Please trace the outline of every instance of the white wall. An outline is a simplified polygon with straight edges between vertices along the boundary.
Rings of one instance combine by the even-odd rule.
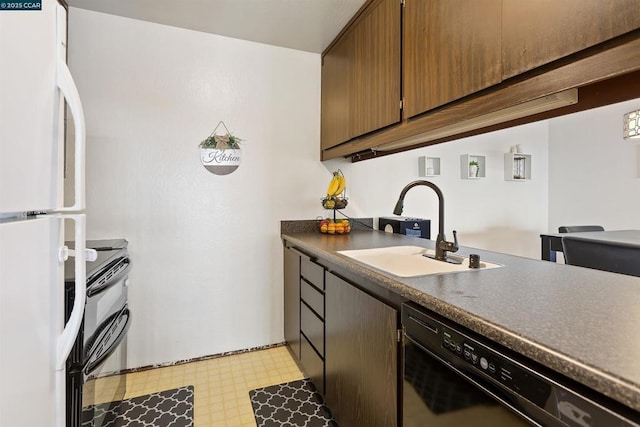
[[[558,226],[564,225],[599,224],[608,229],[637,229],[640,225],[638,214],[640,210],[640,143],[622,139],[623,114],[640,107],[640,99],[638,99],[554,119],[550,121],[549,132],[550,183],[549,198],[549,231],[557,231]]]
[[[129,366],[136,367],[282,342],[282,248],[279,236],[280,219],[316,217],[330,174],[319,160],[320,55],[312,54],[71,8],[70,17],[70,65],[84,104],[87,126],[88,238],[127,237],[134,264],[129,292],[134,321],[129,336]],[[242,166],[227,177],[210,174],[200,165],[198,145],[222,119],[235,135],[244,139]]]
[[[326,163],[330,170],[340,167],[347,176],[350,204],[345,212],[352,215],[375,216],[392,216],[392,212],[402,188],[411,181],[422,178],[418,176],[418,160],[419,156],[441,157],[441,177],[427,178],[440,187],[444,195],[445,205],[445,232],[448,239],[453,240],[452,229],[457,230],[460,245],[486,249],[539,259],[540,255],[540,245],[539,234],[547,230],[547,209],[548,170],[547,157],[548,125],[546,121],[468,138],[352,164],[335,161]],[[436,194],[429,188],[420,187],[410,190],[405,199],[403,216],[430,218],[432,222],[432,239],[438,234],[438,206]],[[532,180],[524,182],[504,181],[504,155],[514,144],[520,144],[524,153],[532,154]],[[472,180],[460,178],[460,154],[474,154],[486,156],[487,167],[486,178]]]

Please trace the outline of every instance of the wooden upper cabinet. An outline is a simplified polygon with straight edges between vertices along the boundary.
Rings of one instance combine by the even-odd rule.
[[[503,78],[511,77],[626,33],[640,27],[640,0],[538,0],[534,1],[512,0],[503,0]]]
[[[352,96],[355,40],[353,31],[347,31],[334,45],[331,50],[324,55],[321,73],[321,148],[324,150],[346,141],[352,137],[351,122],[352,106],[351,102]]]
[[[401,5],[400,0],[380,0],[367,9],[360,18],[354,27],[355,45],[353,108],[352,112],[353,138],[395,123],[400,123],[400,80],[401,36]]]
[[[501,26],[502,0],[406,0],[404,13],[403,66],[404,118],[408,118],[445,104],[501,82],[502,77],[501,54]]]
[[[353,24],[323,56],[322,74],[321,115],[321,146],[323,150],[332,147],[356,137],[400,121],[400,65],[401,7],[400,0],[377,0],[371,4]]]

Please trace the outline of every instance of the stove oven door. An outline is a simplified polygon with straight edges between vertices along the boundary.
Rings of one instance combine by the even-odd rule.
[[[82,425],[86,425],[87,419],[92,420],[91,427],[101,427],[105,421],[105,403],[123,400],[126,389],[126,375],[116,375],[127,368],[127,355],[126,337],[131,321],[131,314],[128,307],[128,276],[131,266],[129,259],[126,255],[116,259],[94,280],[88,281],[87,298],[84,321],[84,340],[82,350],[82,363],[79,370],[79,375],[82,379],[81,404],[82,408]],[[95,405],[101,405],[98,411]]]
[[[130,312],[126,303],[119,312],[115,313],[109,317],[99,326],[94,335],[93,339],[88,342],[85,348],[85,359],[84,374],[90,377],[97,377],[96,371],[114,354],[124,339],[130,326]],[[111,369],[99,369],[106,374],[118,372],[123,369],[119,365],[115,365]]]
[[[126,304],[121,310],[108,318],[99,326],[94,335],[95,340],[88,342],[86,349],[86,361],[83,371],[82,402],[82,425],[86,425],[91,419],[93,427],[101,427],[110,419],[108,402],[117,402],[123,399],[126,391],[126,375],[112,375],[126,368],[126,337],[131,321],[131,314]]]
[[[122,400],[125,392],[126,375],[116,375],[127,368],[126,345],[126,336],[131,320],[131,315],[128,308],[128,275],[131,268],[131,263],[125,250],[116,249],[121,253],[87,280],[87,296],[83,322],[80,333],[67,362],[67,427],[78,427],[85,424],[80,420],[93,415],[93,405]],[[67,304],[73,304],[73,294],[67,294]],[[91,423],[92,427],[102,426],[101,421]]]

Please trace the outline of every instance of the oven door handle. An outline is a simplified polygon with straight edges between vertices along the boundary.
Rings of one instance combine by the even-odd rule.
[[[116,321],[116,320],[126,316],[125,324],[120,330],[117,337],[110,339],[109,348],[94,359],[93,357],[96,352],[96,347],[100,349],[100,346],[94,346],[94,348],[86,359],[86,363],[83,370],[86,375],[88,375],[98,367],[116,350],[126,335],[130,326],[131,322],[130,310],[125,306],[117,315],[115,320],[111,322],[106,322],[110,328]],[[101,331],[97,334],[100,335]]]
[[[124,270],[120,272],[114,277],[104,284],[100,286],[94,287],[90,287],[87,290],[87,297],[92,297],[101,293],[105,291],[116,284],[124,278],[131,271],[132,265],[130,258],[125,258],[121,261],[127,264]]]

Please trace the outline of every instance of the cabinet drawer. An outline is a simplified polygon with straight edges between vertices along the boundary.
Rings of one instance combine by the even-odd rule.
[[[316,352],[304,336],[301,336],[301,344],[300,361],[304,371],[309,377],[320,393],[324,395],[324,362]]]
[[[314,314],[304,302],[300,302],[301,316],[301,323],[300,327],[302,332],[322,357],[324,355],[324,322]]]
[[[305,301],[310,308],[312,309],[324,319],[324,294],[319,291],[318,289],[311,285],[305,280],[301,278],[300,285],[300,291],[301,299]]]
[[[324,268],[321,266],[315,263],[308,258],[302,256],[301,263],[301,276],[305,278],[309,282],[315,286],[319,289],[324,291]]]

